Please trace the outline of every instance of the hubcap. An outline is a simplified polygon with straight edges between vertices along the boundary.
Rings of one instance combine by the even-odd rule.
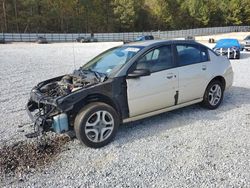
[[[92,114],[88,119],[86,123],[85,129],[85,133],[88,139],[91,141],[96,143],[104,141],[109,138],[110,134],[111,135],[114,128],[114,120],[112,116],[109,112],[102,110],[104,111],[98,111]]]
[[[220,101],[221,100],[221,96],[222,94],[220,85],[216,84],[214,85],[210,88],[209,95],[209,102],[212,106],[216,106]]]

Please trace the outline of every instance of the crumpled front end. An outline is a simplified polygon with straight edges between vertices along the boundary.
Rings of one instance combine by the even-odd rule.
[[[46,97],[37,89],[33,89],[30,94],[30,98],[26,106],[26,110],[29,116],[34,123],[34,128],[35,132],[33,136],[37,136],[42,132],[53,131],[52,126],[53,128],[53,117],[58,115],[62,113],[62,112],[58,107],[55,99],[54,99],[50,97]]]
[[[74,100],[69,102],[68,99],[72,96],[79,90],[92,86],[100,82],[100,80],[94,74],[86,73],[76,70],[73,74],[57,77],[40,83],[35,87],[32,90],[30,94],[30,98],[26,106],[26,110],[29,116],[34,123],[34,132],[27,137],[33,137],[37,136],[41,133],[49,131],[53,131],[57,133],[62,133],[71,130],[69,113],[72,109],[74,105]]]
[[[235,48],[231,47],[233,48],[215,48],[214,51],[219,55],[223,56],[227,56],[229,60],[230,59],[236,59],[238,57],[239,49]]]

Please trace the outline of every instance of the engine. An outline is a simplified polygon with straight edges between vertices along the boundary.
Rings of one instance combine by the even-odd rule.
[[[55,97],[64,96],[82,88],[85,88],[95,84],[99,83],[99,81],[94,75],[90,74],[85,74],[80,71],[76,70],[73,74],[65,75],[61,80],[49,83],[41,87],[40,90],[45,96],[51,97]]]

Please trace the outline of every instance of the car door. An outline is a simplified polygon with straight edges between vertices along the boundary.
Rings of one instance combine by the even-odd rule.
[[[174,50],[175,48],[176,52],[179,76],[179,89],[178,104],[179,104],[202,98],[203,97],[207,82],[207,72],[209,60],[207,48],[204,47],[198,44],[176,44]]]
[[[176,68],[176,64],[174,63],[172,45],[165,45],[151,50],[144,55],[139,58],[132,67],[134,67],[130,72],[135,70],[142,69],[146,69],[150,71],[150,75],[136,78],[127,78],[127,91],[129,111],[129,116],[132,117],[154,111],[175,105],[175,99],[178,88],[178,73]]]

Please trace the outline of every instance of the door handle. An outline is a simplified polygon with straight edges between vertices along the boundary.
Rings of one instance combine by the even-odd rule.
[[[172,79],[174,75],[171,73],[169,74],[167,74],[167,79]]]
[[[204,71],[207,69],[206,65],[203,65],[202,68],[203,72]]]

